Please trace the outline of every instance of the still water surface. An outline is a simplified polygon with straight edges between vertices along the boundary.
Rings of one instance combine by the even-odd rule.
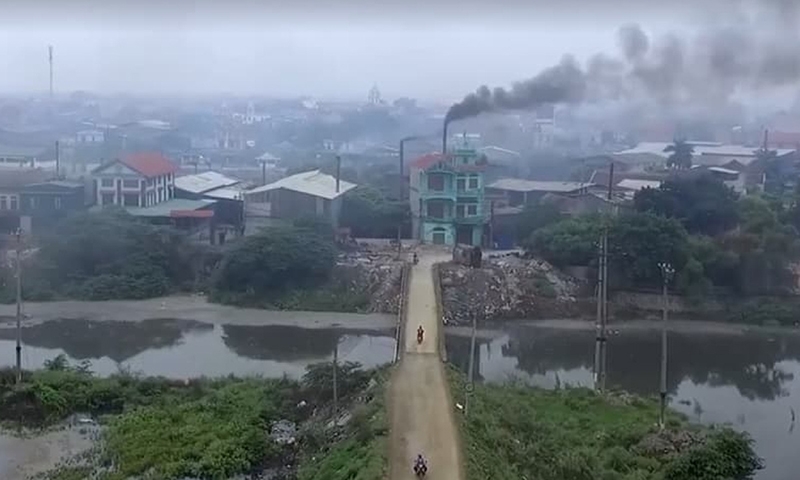
[[[669,364],[668,387],[671,406],[699,422],[726,423],[749,432],[755,440],[758,453],[765,459],[767,468],[756,477],[760,480],[787,480],[800,478],[800,427],[792,424],[792,409],[800,414],[800,335],[793,333],[778,335],[756,334],[711,334],[670,332],[669,337]],[[594,332],[517,325],[504,329],[503,334],[479,340],[476,349],[476,376],[485,381],[503,381],[513,378],[547,388],[563,385],[592,386]],[[608,385],[645,395],[657,395],[659,388],[660,356],[660,331],[622,331],[610,337],[607,357]],[[446,340],[448,356],[463,371],[468,371],[469,337],[449,335]]]
[[[358,361],[368,368],[390,362],[394,352],[393,332],[379,330],[313,329],[285,326],[250,326],[220,325],[182,320],[157,319],[139,322],[99,322],[75,320],[50,321],[26,327],[23,332],[23,362],[26,368],[37,368],[58,354],[66,354],[71,361],[89,360],[95,373],[108,376],[122,368],[145,374],[181,378],[235,374],[299,378],[309,364],[330,360],[336,347],[341,361]],[[800,426],[792,426],[792,409],[800,414],[800,334],[714,334],[670,332],[669,387],[671,406],[699,422],[727,423],[749,432],[757,442],[758,453],[766,459],[767,468],[759,474],[758,480],[785,480],[797,478],[800,470]],[[484,381],[499,382],[514,378],[547,388],[568,384],[591,386],[594,340],[593,331],[548,328],[516,324],[477,341],[476,376]],[[658,394],[660,359],[659,331],[624,330],[611,336],[608,351],[608,385],[645,395]],[[448,358],[462,370],[467,370],[470,338],[460,335],[446,335]],[[0,366],[14,365],[14,329],[0,327]]]
[[[183,320],[156,319],[137,322],[105,322],[74,320],[49,321],[23,328],[23,366],[32,369],[43,367],[45,361],[64,353],[72,363],[88,360],[94,373],[105,376],[124,369],[137,373],[175,378],[186,378],[202,376],[247,375],[300,378],[309,364],[330,361],[336,347],[341,361],[356,361],[368,368],[391,362],[395,343],[392,331],[360,331],[337,329],[306,329],[288,326],[249,326],[212,324]],[[15,331],[4,327],[0,332],[0,366],[14,365]]]

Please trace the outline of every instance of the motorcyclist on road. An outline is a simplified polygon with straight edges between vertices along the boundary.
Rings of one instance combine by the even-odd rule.
[[[419,473],[421,469],[423,474],[426,473],[427,467],[426,462],[422,455],[418,454],[414,462],[414,464],[413,468],[415,472],[415,473]]]
[[[417,252],[414,252],[413,255],[413,263],[416,264],[418,263],[418,256]]]
[[[424,330],[422,326],[420,324],[417,331],[417,335],[418,341],[422,341],[424,333]]]

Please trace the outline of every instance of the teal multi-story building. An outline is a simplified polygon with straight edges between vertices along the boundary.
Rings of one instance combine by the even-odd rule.
[[[410,203],[413,219],[412,224],[414,237],[422,243],[447,245],[464,244],[477,246],[485,244],[490,213],[485,204],[484,170],[486,165],[486,158],[471,147],[465,137],[453,145],[446,154],[436,153],[425,155],[412,162],[409,169]]]

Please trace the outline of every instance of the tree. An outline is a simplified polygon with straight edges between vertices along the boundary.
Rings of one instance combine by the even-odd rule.
[[[606,219],[598,215],[586,215],[581,217],[568,218],[535,231],[524,246],[529,252],[541,257],[553,264],[561,267],[573,265],[588,265],[594,262],[598,253],[598,242]]]
[[[713,236],[734,228],[738,220],[738,211],[737,204],[738,194],[719,180],[707,175],[697,176],[667,180],[657,189],[645,188],[634,195],[634,208],[640,212],[650,212],[679,220],[690,233],[699,233]]]
[[[693,145],[682,139],[676,139],[672,145],[668,145],[664,150],[665,153],[670,153],[666,163],[669,168],[686,169],[691,168],[694,149]]]
[[[214,284],[214,295],[221,299],[231,295],[251,298],[268,297],[291,288],[313,286],[326,280],[334,267],[337,253],[333,239],[321,234],[314,229],[283,226],[264,229],[259,233],[243,239],[226,255],[215,277]]]
[[[352,236],[367,238],[395,238],[397,234],[397,228],[400,224],[404,232],[409,232],[410,208],[408,202],[401,202],[387,197],[378,190],[367,186],[360,186],[345,195],[342,205],[341,226],[350,228]]]
[[[518,243],[521,244],[528,240],[533,232],[562,220],[564,217],[556,206],[551,203],[545,203],[537,205],[527,205],[521,214],[517,223],[516,235]]]

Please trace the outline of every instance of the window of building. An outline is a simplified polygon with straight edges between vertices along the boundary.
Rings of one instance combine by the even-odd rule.
[[[464,218],[465,216],[465,206],[463,205],[456,205],[456,217],[459,218]]]
[[[436,218],[440,218],[438,219],[444,218],[444,202],[429,202],[427,206],[427,212],[429,217]]]
[[[112,187],[114,186],[114,182],[113,179],[109,179],[103,178],[105,179],[101,179],[101,186],[104,187]]]
[[[29,200],[29,205],[31,209],[36,209],[38,206],[38,202],[36,197],[30,197]]]
[[[103,193],[101,196],[101,205],[113,205],[114,203],[114,194],[112,193]]]
[[[457,178],[457,191],[461,192],[465,190],[466,186],[466,182],[464,178]]]
[[[444,191],[444,176],[438,174],[428,175],[428,189],[432,191]]]
[[[126,194],[124,195],[123,196],[123,202],[124,206],[133,207],[138,207],[139,205],[139,195],[137,194]]]
[[[57,209],[61,209],[62,207],[62,199],[60,196],[56,196],[55,198],[54,196],[54,208]]]
[[[17,210],[18,208],[18,200],[16,196],[11,196],[10,199],[10,210]]]
[[[123,180],[123,188],[131,189],[134,188],[139,188],[139,181],[138,179],[136,180]]]
[[[467,208],[467,215],[469,216],[473,216],[477,215],[477,205],[473,205],[475,204],[471,205],[468,205]]]
[[[0,196],[0,210],[6,210],[8,209],[7,202],[7,197],[5,196]]]
[[[469,180],[469,189],[477,189],[479,184],[479,180],[477,175],[470,175]]]

